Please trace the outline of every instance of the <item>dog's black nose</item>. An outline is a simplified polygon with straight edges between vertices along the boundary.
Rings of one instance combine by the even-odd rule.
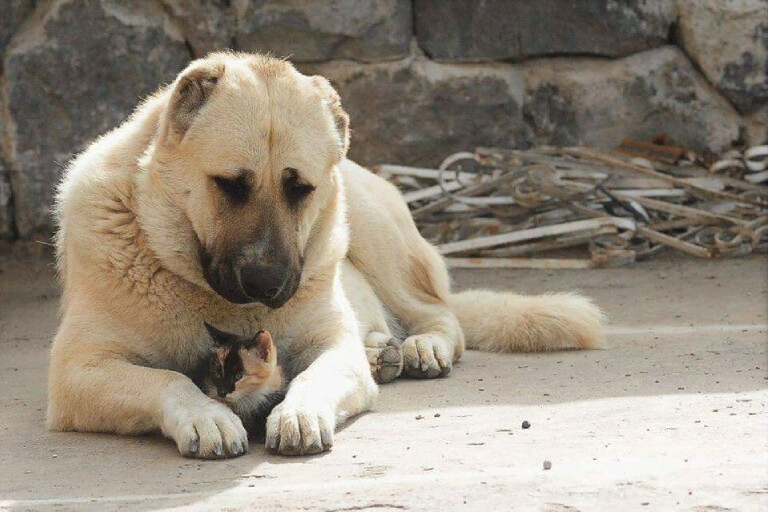
[[[241,282],[244,292],[250,297],[259,301],[272,301],[278,297],[288,278],[289,273],[289,269],[280,265],[254,265],[246,265],[241,271]]]

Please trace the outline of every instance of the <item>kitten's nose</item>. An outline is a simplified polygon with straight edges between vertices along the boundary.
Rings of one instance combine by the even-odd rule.
[[[217,388],[217,393],[220,398],[224,398],[227,396],[228,392],[226,389],[221,388]]]

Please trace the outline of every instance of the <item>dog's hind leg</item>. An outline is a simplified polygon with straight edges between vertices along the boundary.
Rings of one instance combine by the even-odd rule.
[[[464,336],[457,320],[447,304],[450,291],[447,269],[437,251],[419,234],[408,209],[397,189],[382,179],[351,162],[346,161],[344,167],[350,213],[351,240],[349,258],[362,274],[389,311],[402,323],[410,335],[403,344],[404,372],[407,376],[431,378],[448,375],[454,362],[464,353]]]
[[[345,261],[342,270],[342,280],[345,293],[355,312],[360,331],[360,336],[364,343],[366,353],[374,380],[380,384],[389,382],[401,375],[403,366],[403,359],[401,347],[402,341],[394,338],[388,326],[386,312],[381,302],[365,278],[349,261]]]

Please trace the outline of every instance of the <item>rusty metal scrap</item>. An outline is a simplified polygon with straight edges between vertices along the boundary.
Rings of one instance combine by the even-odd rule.
[[[692,152],[672,146],[663,146],[624,139],[616,153],[587,148],[540,147],[527,150],[484,148],[449,155],[437,170],[382,164],[373,170],[400,188],[423,235],[438,247],[451,266],[475,268],[591,268],[631,264],[669,248],[702,258],[729,257],[768,251],[768,146],[759,146],[740,151],[730,151],[708,166]],[[585,248],[584,258],[533,257],[553,250]]]
[[[663,162],[669,164],[675,164],[685,155],[686,151],[684,148],[666,145],[662,145],[633,140],[625,137],[617,148],[617,152],[627,155]]]

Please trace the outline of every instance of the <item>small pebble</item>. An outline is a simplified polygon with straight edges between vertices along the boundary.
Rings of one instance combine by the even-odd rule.
[[[419,420],[423,419],[423,416],[422,415],[418,415],[414,418],[417,420]]]
[[[439,413],[435,413],[434,416],[436,418],[440,417],[442,415]]]
[[[527,429],[531,427],[530,423],[526,420],[522,422],[522,427],[523,429]]]
[[[547,460],[546,459],[543,463],[543,469],[546,470],[550,470],[552,466],[552,465],[551,461]]]

